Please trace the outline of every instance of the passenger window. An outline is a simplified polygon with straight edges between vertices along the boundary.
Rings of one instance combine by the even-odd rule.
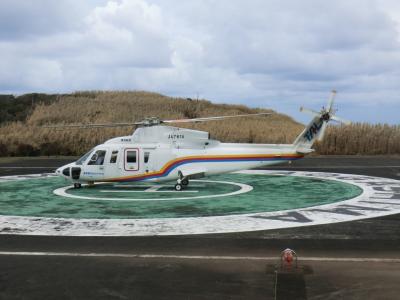
[[[144,152],[144,163],[148,163],[150,155],[150,152]]]
[[[136,151],[127,151],[127,163],[136,163],[137,161]]]
[[[112,151],[112,152],[110,160],[110,163],[116,163],[118,155],[118,151],[116,150]]]
[[[92,156],[89,162],[88,161],[88,165],[103,165],[106,152],[107,151],[101,150],[97,150]]]

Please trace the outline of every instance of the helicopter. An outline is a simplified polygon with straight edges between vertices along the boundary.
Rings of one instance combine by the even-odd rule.
[[[264,113],[171,120],[162,120],[154,117],[131,123],[53,125],[44,127],[57,128],[95,128],[125,126],[138,126],[132,135],[112,138],[92,149],[76,161],[58,168],[56,174],[72,181],[75,188],[81,188],[83,183],[90,185],[99,182],[136,182],[140,181],[161,182],[175,182],[174,189],[179,192],[189,185],[190,180],[213,175],[266,166],[297,160],[314,151],[312,146],[316,140],[322,140],[328,123],[331,120],[346,124],[350,122],[336,116],[333,107],[336,91],[333,90],[328,102],[327,107],[318,112],[300,107],[300,111],[311,114],[313,118],[292,144],[270,144],[224,143],[211,139],[209,132],[176,127],[168,124],[194,123],[214,121],[230,118],[259,116],[273,114]]]

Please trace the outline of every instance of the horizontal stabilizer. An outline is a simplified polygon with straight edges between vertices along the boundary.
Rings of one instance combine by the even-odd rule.
[[[302,154],[308,154],[314,152],[315,150],[311,148],[302,147],[298,147],[297,149],[296,147],[296,152]]]

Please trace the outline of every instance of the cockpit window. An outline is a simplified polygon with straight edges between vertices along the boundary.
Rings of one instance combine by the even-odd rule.
[[[93,150],[92,148],[90,151],[85,154],[74,163],[77,165],[82,165],[86,160],[92,152]]]
[[[111,155],[110,162],[111,163],[116,163],[118,155],[118,150],[113,150]]]
[[[90,162],[89,160],[88,165],[103,165],[106,152],[105,150],[97,150],[92,156],[90,159]]]

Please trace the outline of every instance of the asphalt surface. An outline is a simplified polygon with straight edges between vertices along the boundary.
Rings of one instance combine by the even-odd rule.
[[[352,222],[287,229],[243,233],[190,236],[150,237],[59,237],[0,235],[0,299],[275,299],[317,299],[397,299],[400,292],[400,214]],[[400,157],[311,157],[286,165],[279,166],[272,169],[297,170],[359,174],[400,179]],[[0,159],[0,176],[50,172],[74,159],[68,158],[40,158],[36,159]],[[288,247],[294,249],[299,256],[299,270],[292,274],[274,273],[280,251]]]

